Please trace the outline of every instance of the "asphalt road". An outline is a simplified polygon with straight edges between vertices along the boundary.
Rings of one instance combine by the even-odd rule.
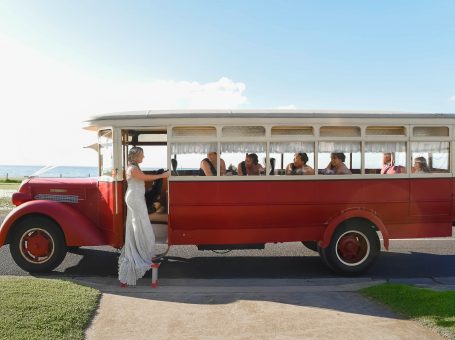
[[[175,246],[171,248],[160,270],[160,278],[276,278],[322,278],[339,277],[324,266],[317,253],[307,249],[301,243],[288,243],[284,244],[266,245],[266,250],[238,250],[225,254],[217,254],[207,251],[202,252],[191,246]],[[388,279],[393,278],[438,277],[455,277],[455,236],[450,238],[415,240],[397,240],[391,241],[390,251],[383,250],[371,268],[359,277],[364,277]],[[83,247],[67,255],[63,263],[53,272],[47,275],[70,276],[116,276],[118,252],[110,247]],[[0,248],[0,275],[29,275],[18,267],[12,260],[8,245]],[[157,250],[165,251],[162,247]]]

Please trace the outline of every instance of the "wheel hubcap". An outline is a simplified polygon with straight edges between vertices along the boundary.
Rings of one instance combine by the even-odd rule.
[[[51,236],[46,230],[39,228],[33,228],[24,233],[20,241],[20,250],[23,257],[29,262],[36,264],[40,264],[45,262],[49,260],[52,256],[54,252],[54,244],[53,240]]]
[[[343,234],[338,240],[336,249],[339,260],[346,265],[351,266],[358,265],[365,261],[370,251],[370,244],[367,237],[363,233],[356,231],[350,231]]]

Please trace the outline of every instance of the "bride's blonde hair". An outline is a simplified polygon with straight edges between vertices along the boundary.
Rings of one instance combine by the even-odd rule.
[[[137,165],[137,157],[143,154],[143,149],[140,147],[135,146],[130,149],[128,153],[128,160],[129,164],[138,166]]]

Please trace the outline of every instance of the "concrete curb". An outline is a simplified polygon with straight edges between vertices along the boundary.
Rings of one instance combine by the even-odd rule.
[[[177,293],[184,291],[188,293],[210,294],[225,293],[233,294],[238,293],[246,294],[251,293],[287,293],[310,292],[354,292],[367,287],[387,282],[394,283],[401,283],[423,288],[427,288],[440,291],[445,290],[455,290],[455,277],[429,278],[382,279],[364,278],[333,278],[311,279],[191,279],[165,279],[159,280],[159,286],[155,289],[150,287],[151,280],[147,279],[141,279],[136,286],[120,288],[117,278],[87,277],[73,277],[69,279],[77,282],[98,289],[104,293],[123,293],[127,294],[142,293],[158,294]]]

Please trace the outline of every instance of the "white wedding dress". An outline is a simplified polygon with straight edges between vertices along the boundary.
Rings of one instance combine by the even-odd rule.
[[[129,166],[126,171],[126,175],[128,186],[125,196],[127,208],[127,214],[125,236],[125,243],[119,258],[119,281],[128,285],[135,285],[137,280],[142,277],[149,270],[152,263],[152,259],[155,255],[155,237],[153,228],[150,222],[144,196],[145,192],[144,181],[139,180],[131,176],[131,171],[133,166]]]

